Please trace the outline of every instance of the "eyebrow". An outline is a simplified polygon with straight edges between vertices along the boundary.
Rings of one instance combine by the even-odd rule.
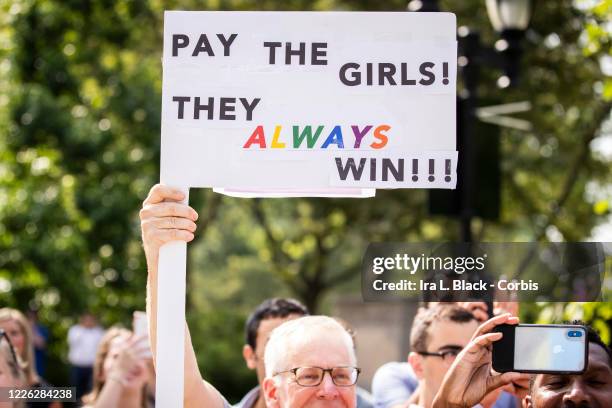
[[[436,349],[439,351],[446,349],[454,349],[452,350],[461,349],[465,348],[462,346],[452,344],[450,345],[445,345],[441,346],[438,348]]]

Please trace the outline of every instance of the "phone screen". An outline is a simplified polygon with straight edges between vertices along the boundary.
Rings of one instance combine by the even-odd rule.
[[[586,333],[583,327],[564,327],[520,325],[515,328],[514,369],[520,371],[544,371],[577,372],[584,370],[586,363],[585,359]]]

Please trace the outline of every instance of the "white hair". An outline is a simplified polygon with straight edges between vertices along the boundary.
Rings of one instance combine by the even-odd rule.
[[[295,350],[308,343],[322,332],[329,333],[335,331],[341,340],[345,343],[352,365],[356,365],[356,357],[354,344],[351,336],[344,327],[331,317],[325,316],[306,316],[285,322],[273,330],[265,347],[264,358],[266,377],[271,377],[278,372],[294,368],[286,366],[287,355],[289,350]]]

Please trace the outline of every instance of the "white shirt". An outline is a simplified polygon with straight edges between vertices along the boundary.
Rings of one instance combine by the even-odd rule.
[[[98,345],[104,334],[104,330],[98,326],[91,328],[87,328],[80,325],[75,325],[70,328],[68,334],[68,339],[69,349],[68,360],[72,365],[81,366],[93,366],[94,364]]]

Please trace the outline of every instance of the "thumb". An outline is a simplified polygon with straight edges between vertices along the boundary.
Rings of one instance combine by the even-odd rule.
[[[523,378],[520,373],[510,372],[501,374],[495,375],[488,377],[487,382],[487,393],[488,393],[519,379]]]

